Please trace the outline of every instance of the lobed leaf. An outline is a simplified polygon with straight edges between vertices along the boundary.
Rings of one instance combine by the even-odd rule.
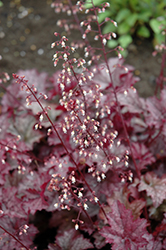
[[[123,249],[137,250],[138,248],[146,246],[148,243],[144,236],[148,234],[146,230],[147,222],[145,219],[142,219],[138,218],[138,219],[134,221],[133,218],[132,213],[131,211],[126,209],[125,206],[118,201],[115,201],[111,208],[111,212],[107,214],[108,218],[108,222],[109,226],[105,226],[101,229],[100,234],[104,237],[105,237],[107,243],[112,243],[112,250],[125,250]]]

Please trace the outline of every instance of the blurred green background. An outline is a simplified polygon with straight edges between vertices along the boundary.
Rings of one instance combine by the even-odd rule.
[[[132,42],[135,37],[144,38],[148,38],[152,40],[154,46],[161,43],[165,41],[164,30],[166,26],[166,0],[121,0],[111,0],[107,1],[110,5],[104,12],[98,13],[98,17],[99,23],[104,22],[106,17],[108,17],[112,20],[116,21],[119,26],[115,27],[114,24],[109,21],[102,25],[102,30],[104,34],[111,32],[115,32],[118,38],[109,40],[107,44],[108,48],[113,48],[118,45],[122,46],[123,48],[127,48]],[[93,0],[94,5],[102,7],[105,2],[104,0]],[[91,1],[86,0],[85,7],[90,9],[92,6]]]

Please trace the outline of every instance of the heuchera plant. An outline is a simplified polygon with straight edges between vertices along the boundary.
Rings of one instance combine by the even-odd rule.
[[[166,156],[166,89],[164,85],[165,46],[161,45],[158,49],[163,52],[161,72],[157,82],[157,89],[158,95],[144,99],[139,96],[133,85],[139,80],[133,74],[133,66],[125,65],[120,53],[123,48],[117,47],[118,58],[110,57],[110,52],[105,49],[106,42],[113,37],[114,33],[102,35],[101,28],[97,18],[98,12],[103,11],[110,4],[106,3],[98,7],[92,6],[86,19],[83,7],[84,2],[80,1],[75,5],[69,0],[65,5],[61,1],[57,1],[51,5],[58,12],[63,11],[74,16],[73,24],[64,20],[59,21],[59,25],[63,24],[67,32],[76,27],[81,33],[83,38],[81,42],[73,40],[71,46],[67,37],[55,32],[56,40],[51,46],[56,50],[53,58],[55,67],[61,60],[63,69],[56,72],[50,78],[47,73],[39,73],[35,70],[20,70],[17,74],[13,74],[14,79],[7,88],[1,102],[0,129],[0,151],[1,157],[0,164],[1,174],[0,183],[1,187],[0,192],[0,244],[2,250],[33,249],[67,250],[90,249],[135,250],[166,250],[166,172],[165,168]],[[96,48],[89,44],[88,33],[94,34],[101,41],[101,47]],[[78,47],[84,48],[85,58],[75,58],[75,52]],[[9,75],[1,74],[1,85],[5,88],[3,83]],[[78,20],[78,12],[82,12],[83,20]],[[113,20],[107,19],[104,21],[116,24]]]

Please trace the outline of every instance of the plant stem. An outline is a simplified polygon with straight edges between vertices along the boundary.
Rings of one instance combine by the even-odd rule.
[[[38,99],[32,89],[28,86],[27,81],[28,80],[24,80],[24,77],[18,78],[20,77],[15,74],[13,74],[14,79],[17,79],[18,82],[23,84],[23,85],[27,87],[27,88],[31,93],[34,97],[37,102],[41,108],[43,112],[46,116],[51,125],[56,133],[59,139],[71,160],[73,162],[86,185],[93,196],[93,197],[95,201],[96,196],[95,196],[93,191],[87,182],[84,176],[80,170],[78,165],[72,156],[69,152],[62,139],[59,133],[49,116],[39,100]],[[108,218],[105,211],[104,210],[100,202],[99,201],[98,199],[97,202],[106,218],[108,221]]]
[[[29,248],[28,248],[17,238],[11,233],[5,229],[5,228],[0,225],[0,228],[8,234],[18,242],[23,246],[21,247],[23,247],[27,250],[29,250]]]
[[[94,8],[94,12],[96,17],[96,21],[98,28],[99,34],[101,41],[103,52],[104,57],[107,69],[108,69],[109,76],[112,83],[112,86],[115,98],[117,104],[118,112],[119,113],[122,124],[125,134],[127,142],[129,146],[133,162],[139,179],[140,181],[140,177],[141,175],[137,165],[133,154],[131,142],[128,134],[127,129],[125,124],[124,119],[122,115],[120,106],[115,89],[113,82],[112,74],[109,67],[108,62],[107,55],[105,47],[103,43],[102,36],[101,28],[97,18],[97,13],[94,5],[92,1],[92,3]]]
[[[166,53],[163,53],[162,58],[161,68],[160,73],[157,79],[157,84],[155,92],[155,94],[156,96],[159,89],[161,91],[163,89],[164,75],[165,63],[166,57]]]

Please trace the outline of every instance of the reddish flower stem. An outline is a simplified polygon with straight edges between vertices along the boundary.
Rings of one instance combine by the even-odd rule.
[[[94,226],[93,223],[93,222],[91,218],[87,212],[84,208],[81,202],[82,211],[83,210],[86,215],[93,226]],[[72,191],[72,188],[70,188],[70,191],[74,198],[80,203],[80,201],[76,194]]]
[[[125,124],[124,119],[121,112],[120,106],[115,89],[114,84],[112,84],[112,86],[115,98],[117,104],[118,112],[119,113],[122,124],[125,134],[127,142],[129,146],[132,158],[136,171],[137,174],[140,181],[140,179],[141,175],[137,165],[133,154],[131,142],[128,134],[127,129]],[[94,5],[92,1],[92,3],[94,8],[94,12],[96,17],[96,21],[98,28],[99,34],[101,41],[103,52],[104,57],[107,69],[108,69],[109,76],[112,83],[113,83],[112,73],[111,72],[108,64],[107,55],[105,47],[103,43],[102,36],[101,28],[97,18],[97,13]]]
[[[70,158],[76,167],[78,171],[82,178],[89,190],[92,194],[94,198],[95,201],[96,196],[95,196],[93,191],[87,182],[84,176],[80,170],[78,165],[72,156],[69,152],[62,139],[58,131],[47,113],[41,103],[36,96],[32,89],[28,86],[27,81],[28,80],[24,80],[24,77],[20,77],[19,79],[19,76],[15,74],[13,74],[14,79],[18,79],[17,80],[18,83],[22,83],[23,85],[27,87],[27,88],[31,93],[34,97],[37,102],[41,108],[42,112],[43,111],[47,118],[57,135],[63,146]],[[102,206],[100,202],[99,201],[98,199],[97,202],[105,216],[108,221],[108,218],[105,211]]]
[[[70,0],[68,0],[71,12],[72,12],[74,18],[76,23],[77,23],[78,27],[78,29],[79,29],[82,36],[83,36],[84,32],[83,28],[80,26],[80,22],[78,16],[76,12],[73,12],[72,5],[73,7],[72,1]],[[89,47],[91,47],[89,41],[87,37],[85,37],[85,44]],[[92,49],[91,53],[92,57],[94,55],[94,51]],[[95,65],[98,65],[98,63],[96,59],[94,61]]]
[[[96,140],[89,130],[87,128],[87,132],[92,139],[93,139],[96,144],[97,145],[101,148],[105,155],[108,161],[110,160],[110,159],[107,153],[103,147],[101,147],[101,146]],[[81,125],[83,125],[82,121],[81,120],[78,115],[77,115],[75,111],[74,110],[75,115],[78,119]]]
[[[155,92],[155,96],[157,93],[159,89],[161,91],[163,89],[164,77],[164,72],[166,57],[166,53],[163,53],[162,58],[161,68],[160,73],[157,79],[157,84]]]
[[[25,246],[22,242],[11,233],[5,229],[5,228],[0,225],[0,228],[8,234],[18,242],[21,243],[19,244],[23,246],[21,247],[23,247],[27,250],[31,250]]]

